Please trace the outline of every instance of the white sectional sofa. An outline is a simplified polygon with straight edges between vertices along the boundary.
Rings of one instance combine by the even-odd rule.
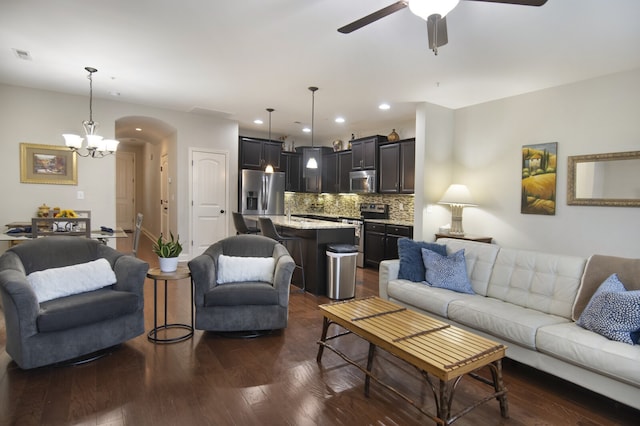
[[[414,310],[422,312],[504,344],[508,346],[506,357],[557,376],[640,410],[640,346],[613,341],[577,325],[576,321],[600,284],[612,273],[617,273],[628,290],[640,290],[640,259],[627,259],[603,256],[584,258],[505,248],[496,245],[456,239],[440,239],[436,243],[446,245],[447,255],[464,249],[467,272],[475,294],[460,293],[398,278],[400,263],[398,259],[382,261],[379,272],[379,296]]]

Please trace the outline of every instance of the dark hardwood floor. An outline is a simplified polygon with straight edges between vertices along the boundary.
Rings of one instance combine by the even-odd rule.
[[[108,356],[83,365],[47,367],[29,371],[21,371],[4,350],[6,338],[4,319],[0,319],[0,425],[9,425],[382,425],[421,425],[434,423],[400,398],[373,382],[369,399],[363,395],[363,374],[336,355],[326,350],[321,364],[316,363],[317,343],[322,327],[322,316],[317,306],[330,300],[292,291],[290,302],[289,326],[286,330],[253,339],[231,338],[197,330],[193,339],[169,345],[154,345],[143,335],[120,346]],[[455,425],[638,425],[640,412],[614,402],[573,385],[509,360],[504,361],[504,377],[507,384],[510,419],[501,419],[497,400],[484,404],[456,422]],[[413,368],[380,350],[373,372],[429,409],[433,408],[430,390]],[[189,317],[189,293],[187,280],[169,283],[169,319],[173,322],[187,322]],[[453,411],[483,392],[486,386],[465,377],[461,382],[455,395]],[[360,361],[366,361],[367,344],[353,335],[333,341],[343,352]],[[358,269],[357,297],[377,294],[377,271]],[[148,331],[153,325],[153,283],[148,279],[145,290],[145,323]],[[158,264],[150,250],[150,242],[142,237],[139,254],[153,266]],[[117,246],[124,251],[128,250],[128,241],[120,241]]]

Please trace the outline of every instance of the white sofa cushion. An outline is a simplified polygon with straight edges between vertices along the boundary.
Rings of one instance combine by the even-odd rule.
[[[542,312],[570,319],[572,308],[586,263],[586,258],[542,253],[531,251],[502,248],[497,256],[486,294],[493,298],[516,304]]]
[[[408,280],[396,279],[389,282],[387,288],[387,297],[392,301],[398,301],[405,305],[412,306],[424,311],[446,318],[449,303],[454,300],[463,299],[467,297],[473,297],[473,295],[466,294],[439,288],[431,287],[423,283],[416,283]]]
[[[442,238],[436,242],[446,244],[447,248],[447,254],[450,255],[462,249],[465,250],[465,257],[467,272],[473,289],[476,294],[487,296],[487,289],[494,262],[500,249],[499,245],[447,238]]]
[[[566,318],[547,314],[496,299],[479,296],[470,296],[469,298],[454,300],[449,303],[448,310],[448,318],[460,323],[488,333],[534,350],[536,349],[536,331],[542,326],[570,322]]]
[[[542,327],[538,332],[536,340],[536,345],[539,351],[593,371],[636,386],[640,386],[640,347],[610,340],[596,333],[584,329],[572,322],[570,323],[560,324]]]

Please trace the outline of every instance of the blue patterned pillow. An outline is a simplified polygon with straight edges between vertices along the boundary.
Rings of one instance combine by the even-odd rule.
[[[408,238],[400,238],[398,241],[398,250],[400,263],[398,277],[400,279],[404,279],[416,282],[422,282],[425,278],[425,270],[421,250],[423,248],[434,251],[442,255],[446,256],[446,246],[434,243],[414,241]]]
[[[627,343],[632,345],[638,342],[640,335],[640,290],[628,292],[616,274],[611,274],[599,287],[590,300],[587,306],[577,321],[577,325],[600,334],[608,339]]]
[[[422,256],[426,272],[425,276],[427,284],[433,287],[443,288],[462,293],[475,294],[467,275],[466,263],[463,249],[449,256],[444,256],[426,249],[422,249]]]

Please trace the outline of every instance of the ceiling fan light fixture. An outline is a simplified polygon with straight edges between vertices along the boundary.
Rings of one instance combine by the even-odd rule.
[[[430,16],[436,14],[441,16],[439,17],[444,17],[459,4],[459,0],[409,0],[409,8],[411,12],[425,20],[427,20]]]

